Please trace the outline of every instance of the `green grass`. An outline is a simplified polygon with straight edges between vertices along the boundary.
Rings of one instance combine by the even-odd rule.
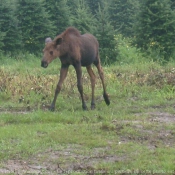
[[[139,63],[138,59],[129,64],[127,61],[121,64],[104,67],[107,89],[110,96],[111,104],[109,107],[105,105],[102,95],[102,88],[98,75],[96,86],[96,110],[83,111],[81,107],[81,102],[76,85],[76,78],[74,68],[70,68],[68,76],[64,83],[63,88],[57,99],[55,112],[51,112],[46,109],[51,103],[56,85],[58,80],[60,63],[57,59],[46,69],[40,68],[40,60],[32,55],[26,55],[27,58],[15,60],[11,58],[6,58],[2,59],[0,67],[0,169],[7,168],[9,160],[24,161],[29,165],[41,165],[45,167],[46,164],[51,167],[59,163],[63,171],[72,170],[72,174],[78,174],[77,170],[86,173],[93,170],[97,174],[110,172],[118,174],[125,173],[137,174],[152,173],[159,173],[163,172],[173,174],[175,161],[175,143],[174,106],[175,102],[174,85],[174,79],[175,75],[173,71],[175,66],[174,62],[164,65],[141,58]],[[83,77],[85,97],[87,104],[90,110],[91,87],[89,79],[85,69],[83,69]],[[42,174],[56,173],[53,167],[48,170],[43,167]],[[22,165],[20,165],[18,172],[22,171]],[[133,50],[130,54],[135,54]],[[74,168],[80,165],[82,167]]]

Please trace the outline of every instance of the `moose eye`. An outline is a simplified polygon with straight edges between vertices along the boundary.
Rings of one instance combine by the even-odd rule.
[[[53,55],[53,51],[50,51],[50,55]]]

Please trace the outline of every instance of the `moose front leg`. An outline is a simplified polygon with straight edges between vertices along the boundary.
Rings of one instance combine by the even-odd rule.
[[[87,110],[88,109],[85,103],[84,97],[83,94],[83,90],[82,79],[82,75],[81,62],[80,64],[79,62],[75,64],[74,67],[76,71],[77,77],[77,84],[78,90],[80,94],[82,102],[82,106],[83,110]]]
[[[62,64],[60,72],[60,77],[59,81],[55,90],[55,95],[52,103],[49,109],[52,111],[56,110],[55,109],[55,105],[57,97],[61,89],[63,82],[65,79],[67,75],[69,65],[64,65]]]
[[[92,94],[91,104],[91,108],[92,110],[95,109],[95,100],[94,96],[95,82],[95,75],[93,71],[91,66],[87,66],[86,68],[88,73],[90,77],[91,84]]]

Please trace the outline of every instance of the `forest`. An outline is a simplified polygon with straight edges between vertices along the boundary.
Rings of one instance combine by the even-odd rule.
[[[143,53],[147,55],[154,55],[152,59],[155,60],[162,60],[166,61],[173,59],[175,47],[174,43],[175,39],[175,0],[94,0],[0,0],[0,49],[1,55],[7,54],[15,56],[22,52],[23,53],[41,54],[43,47],[45,38],[49,36],[53,38],[57,35],[64,31],[67,27],[72,26],[76,27],[83,34],[87,32],[95,35],[100,43],[101,58],[103,63],[111,63],[116,62],[119,58],[118,56],[120,51],[118,49],[119,41],[127,38],[129,43]]]

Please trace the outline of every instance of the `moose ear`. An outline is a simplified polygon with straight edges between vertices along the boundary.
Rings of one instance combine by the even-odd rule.
[[[55,41],[56,45],[60,45],[62,42],[62,38],[57,38]]]
[[[49,37],[45,39],[45,43],[53,42],[51,41],[53,40]]]

